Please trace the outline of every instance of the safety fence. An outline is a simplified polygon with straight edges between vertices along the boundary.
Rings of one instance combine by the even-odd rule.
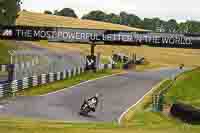
[[[153,95],[152,100],[152,110],[155,112],[159,112],[163,111],[165,102],[165,95],[170,88],[172,88],[172,87],[178,78],[180,76],[185,72],[181,70],[179,71],[181,72],[177,75],[173,75],[170,80],[170,83],[165,86],[162,90],[157,93],[158,94]],[[174,100],[175,103],[176,101],[176,99],[172,99]]]
[[[171,83],[170,83],[166,86],[165,87],[165,88],[158,93],[154,95],[153,94],[152,101],[152,108],[154,112],[158,112],[163,111],[164,103],[164,98],[165,98],[164,94],[171,88],[175,81],[171,81]]]
[[[62,72],[53,73],[43,74],[38,76],[26,77],[21,80],[15,80],[9,83],[1,84],[0,85],[0,97],[12,96],[14,94],[19,91],[21,91],[31,87],[35,87],[36,86],[45,84],[55,82],[53,81],[57,81],[73,77],[74,76],[79,75],[85,71],[85,68],[83,67],[78,67],[80,68],[75,68],[71,70],[66,70]]]
[[[61,80],[68,79],[72,77],[74,77],[80,75],[80,74],[85,72],[85,66],[80,67],[67,70],[61,71],[63,72],[50,73],[46,74],[42,74],[38,76],[26,77],[21,80],[15,80],[11,82],[2,84],[0,84],[0,98],[3,97],[12,96],[16,94],[16,92],[22,91],[29,88],[33,87],[50,83]],[[113,65],[111,64],[100,64],[98,70],[106,69],[110,68],[109,69],[113,68]]]
[[[14,66],[14,68],[19,68],[20,66],[20,69],[24,69],[26,67],[24,66],[29,67],[36,65],[38,63],[33,61],[28,61],[26,62],[22,62],[18,64],[13,64]],[[0,72],[4,72],[8,71],[8,66],[11,64],[0,64]]]

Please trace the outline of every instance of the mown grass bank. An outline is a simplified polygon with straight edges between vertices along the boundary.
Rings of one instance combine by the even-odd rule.
[[[139,57],[144,57],[149,63],[144,65],[147,67],[151,69],[165,67],[177,67],[181,64],[183,64],[187,67],[193,67],[200,66],[200,59],[199,61],[200,50],[198,49],[190,49],[170,48],[162,48],[148,47],[140,46],[142,47],[126,46],[112,46],[108,45],[104,44],[106,45],[98,45],[94,48],[96,53],[101,53],[101,55],[106,56],[110,56],[114,53],[122,53],[126,55],[130,55],[134,53],[136,53],[138,58]],[[86,44],[70,43],[66,44],[49,42],[47,46],[42,46],[53,50],[54,50],[67,52],[65,51],[77,51],[87,55],[90,53],[90,45]],[[141,65],[142,66],[138,66],[139,69],[143,69],[144,66]]]
[[[190,71],[187,72],[178,77],[176,82],[175,83],[172,87],[173,88],[169,90],[166,95],[166,99],[165,99],[168,103],[177,102],[182,102],[186,104],[190,104],[195,106],[200,107],[200,68],[197,68],[197,69]]]

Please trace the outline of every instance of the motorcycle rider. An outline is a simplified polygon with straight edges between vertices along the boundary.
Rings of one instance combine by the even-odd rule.
[[[100,96],[97,92],[96,95],[88,99],[87,102],[91,110],[94,112],[96,111],[96,108],[99,102],[99,96]]]
[[[184,64],[180,64],[179,68],[181,71],[184,67]]]

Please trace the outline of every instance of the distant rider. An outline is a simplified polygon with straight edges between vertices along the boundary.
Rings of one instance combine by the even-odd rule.
[[[182,70],[184,66],[184,64],[180,64],[179,69]]]
[[[96,95],[88,99],[87,102],[91,110],[94,112],[96,111],[96,108],[99,102],[99,94],[97,93]]]

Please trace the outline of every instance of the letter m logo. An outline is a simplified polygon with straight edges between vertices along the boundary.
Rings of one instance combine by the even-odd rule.
[[[13,36],[13,34],[12,30],[7,29],[5,30],[4,31],[2,35],[5,36]]]

